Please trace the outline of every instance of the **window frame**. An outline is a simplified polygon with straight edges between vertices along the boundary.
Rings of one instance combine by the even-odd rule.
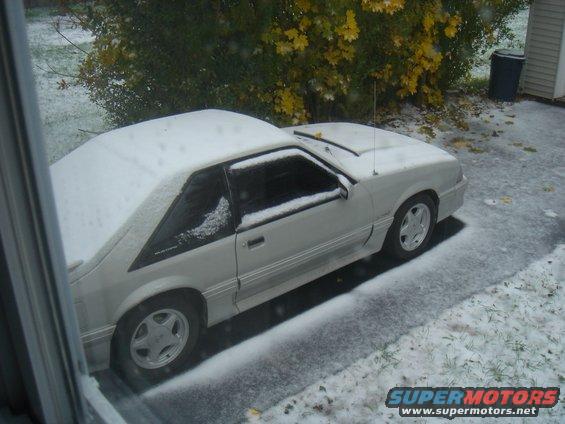
[[[250,155],[226,162],[224,166],[233,201],[232,203],[235,210],[234,217],[234,223],[236,234],[240,234],[244,232],[290,216],[321,205],[327,203],[340,199],[340,195],[326,199],[310,203],[286,213],[274,216],[261,221],[255,224],[242,227],[241,222],[239,195],[239,189],[230,169],[231,165],[253,158],[263,156],[275,152],[285,150],[300,150],[306,155],[305,159],[311,162],[313,166],[320,167],[312,159],[319,161],[333,172],[334,177],[338,180],[338,176],[342,175],[350,181],[354,186],[358,181],[340,169],[301,146],[292,145],[267,150],[256,154]]]
[[[235,224],[234,209],[232,193],[230,189],[227,176],[222,163],[202,168],[192,172],[183,185],[178,195],[173,200],[162,218],[153,230],[129,268],[127,272],[130,272],[156,264],[207,245],[214,242],[221,240],[235,234]],[[199,246],[187,249],[170,256],[150,262],[144,260],[148,250],[157,235],[163,227],[172,213],[187,191],[191,183],[195,177],[216,167],[222,175],[222,184],[229,201],[231,216],[230,222],[231,230],[231,234],[215,240],[207,242]]]
[[[6,380],[3,373],[0,377],[8,390],[15,389],[6,406],[16,407],[13,397],[19,396],[16,385],[18,377],[23,387],[23,410],[16,410],[39,422],[79,422],[124,423],[123,419],[99,390],[97,382],[89,376],[70,288],[44,144],[27,37],[22,1],[0,2],[0,133],[2,137],[0,148],[0,252],[3,271],[0,275],[0,305],[11,318],[5,323],[9,329],[9,339],[2,338],[2,343],[13,346],[19,370]]]

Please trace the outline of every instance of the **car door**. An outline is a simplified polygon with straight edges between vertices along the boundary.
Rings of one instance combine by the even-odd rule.
[[[231,164],[228,170],[229,179],[235,201],[237,218],[236,243],[236,254],[240,286],[236,298],[240,311],[285,291],[276,286],[285,286],[290,289],[311,280],[320,274],[320,270],[327,269],[337,260],[351,254],[362,246],[369,236],[371,229],[372,202],[369,193],[360,185],[354,186],[348,199],[341,198],[336,170],[299,148],[289,148],[271,152]]]

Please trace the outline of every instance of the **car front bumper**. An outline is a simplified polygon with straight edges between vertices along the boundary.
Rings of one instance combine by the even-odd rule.
[[[438,216],[437,221],[441,221],[454,213],[458,209],[463,205],[464,199],[464,194],[468,184],[468,180],[464,175],[462,180],[449,190],[441,195],[439,199],[439,203]]]
[[[84,334],[80,337],[83,344],[84,350],[88,365],[89,372],[94,372],[108,368],[110,364],[110,354],[112,337],[116,327],[115,325],[110,325]]]

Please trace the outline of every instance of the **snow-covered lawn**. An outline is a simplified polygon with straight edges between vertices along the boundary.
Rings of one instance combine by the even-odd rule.
[[[51,9],[36,9],[27,20],[27,28],[39,104],[49,164],[56,161],[95,135],[91,132],[102,132],[108,129],[104,111],[90,101],[86,88],[77,84],[75,76],[78,72],[78,67],[85,54],[79,49],[88,50],[92,42],[92,35],[74,25],[69,18],[49,14]],[[78,47],[73,46],[55,30],[56,25],[60,32]]]
[[[563,287],[565,283],[565,245],[560,245],[553,253],[534,263],[516,275],[445,311],[437,318],[422,326],[413,329],[398,340],[357,361],[337,374],[321,379],[300,392],[283,400],[265,412],[254,409],[247,410],[247,419],[252,422],[279,423],[336,423],[403,422],[424,421],[399,417],[397,410],[387,408],[384,404],[388,390],[396,386],[457,386],[462,387],[485,386],[560,386],[565,380],[564,342],[565,320],[565,299]],[[539,416],[543,422],[563,422],[565,415],[562,403],[554,408],[540,411]]]

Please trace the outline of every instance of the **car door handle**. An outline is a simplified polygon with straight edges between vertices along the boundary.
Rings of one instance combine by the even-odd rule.
[[[247,241],[247,247],[250,249],[257,247],[265,242],[265,240],[264,236],[260,236],[260,237],[253,239]]]

